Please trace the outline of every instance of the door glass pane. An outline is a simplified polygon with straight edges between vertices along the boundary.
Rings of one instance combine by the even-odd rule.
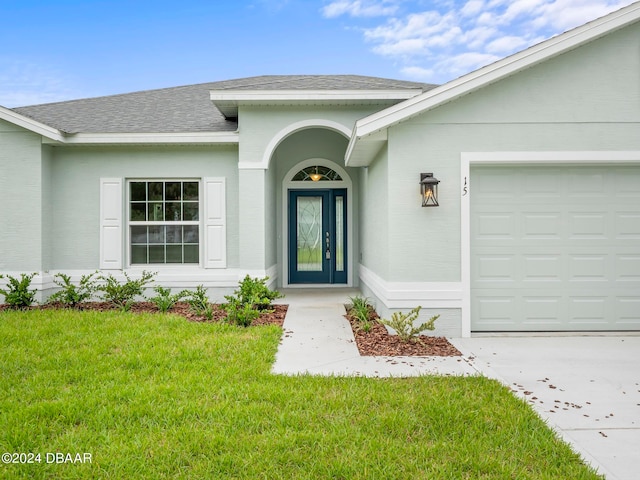
[[[335,232],[336,238],[335,253],[336,263],[335,269],[338,273],[344,271],[344,257],[345,253],[344,242],[344,226],[343,222],[344,216],[344,197],[340,196],[335,196],[335,211],[336,215],[335,224]]]
[[[322,196],[313,197],[298,197],[297,202],[297,271],[323,271],[322,240]]]

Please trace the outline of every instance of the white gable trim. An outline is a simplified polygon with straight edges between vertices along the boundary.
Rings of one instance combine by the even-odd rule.
[[[60,131],[54,128],[24,116],[4,107],[0,107],[0,119],[8,122],[36,133],[56,142],[65,142],[65,135]]]
[[[640,151],[517,151],[513,152],[503,151],[501,152],[461,152],[461,175],[460,179],[461,191],[461,263],[462,297],[462,337],[470,337],[471,333],[471,234],[470,195],[473,184],[470,175],[470,166],[479,164],[486,165],[530,164],[534,165],[555,164],[594,165],[598,164],[605,165],[640,165]]]
[[[362,154],[358,151],[365,148],[359,145],[365,143],[368,136],[444,104],[450,102],[490,84],[573,49],[640,20],[640,1],[629,6],[533,46],[525,50],[477,70],[420,95],[359,120],[355,123],[354,132],[349,143],[345,158],[345,164],[352,166],[365,166],[371,162],[370,155]]]

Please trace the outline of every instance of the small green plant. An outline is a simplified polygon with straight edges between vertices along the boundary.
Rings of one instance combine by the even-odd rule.
[[[157,295],[148,299],[157,306],[160,312],[165,313],[169,310],[178,302],[185,297],[189,293],[186,291],[182,291],[172,295],[170,288],[164,288],[160,286],[153,287]]]
[[[366,332],[370,331],[373,325],[371,318],[371,313],[373,312],[373,308],[369,302],[369,299],[359,296],[354,297],[350,297],[351,305],[348,312],[350,315],[356,318],[358,324],[358,328]]]
[[[250,326],[252,322],[260,316],[260,311],[255,308],[252,304],[248,303],[243,304],[238,297],[226,296],[227,302],[223,307],[227,314],[226,321],[235,325],[246,327]]]
[[[125,273],[126,282],[121,283],[111,274],[99,278],[106,282],[97,289],[103,292],[103,300],[110,303],[123,311],[128,311],[136,297],[142,295],[146,286],[153,281],[154,273],[143,271],[139,279],[133,280]]]
[[[283,296],[280,292],[269,289],[266,284],[269,278],[268,276],[261,279],[257,278],[251,278],[248,274],[240,283],[238,288],[234,293],[242,305],[250,304],[259,310],[265,310],[270,308],[272,301]]]
[[[418,327],[414,326],[414,322],[418,318],[421,307],[417,306],[407,314],[406,313],[398,312],[393,313],[391,320],[381,319],[381,323],[394,329],[401,340],[406,342],[415,340],[420,333],[427,330],[435,330],[435,322],[439,317],[439,315],[432,316],[429,320]]]
[[[190,306],[190,309],[196,314],[204,317],[210,321],[213,317],[213,309],[208,297],[206,290],[203,285],[199,285],[195,291],[186,292],[185,299]]]
[[[241,326],[249,326],[253,321],[259,317],[261,311],[268,311],[274,299],[284,297],[281,293],[268,288],[266,284],[269,277],[260,278],[251,278],[248,274],[239,284],[239,288],[235,290],[233,295],[224,296],[227,302],[223,307],[227,314],[227,322]]]
[[[74,308],[79,304],[88,300],[92,297],[93,293],[98,289],[97,283],[94,277],[98,272],[95,272],[90,274],[82,276],[77,286],[72,283],[70,276],[63,273],[57,273],[54,277],[54,283],[62,289],[49,297],[49,302],[59,302],[66,306]]]
[[[29,307],[34,303],[35,299],[36,290],[30,290],[29,288],[32,280],[36,273],[26,274],[22,273],[20,279],[14,277],[9,275],[0,275],[0,279],[5,277],[8,281],[7,282],[6,289],[0,288],[0,293],[5,296],[5,301],[11,308],[18,309],[23,309]]]

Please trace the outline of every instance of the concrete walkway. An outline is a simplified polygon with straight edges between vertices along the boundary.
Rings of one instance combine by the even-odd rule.
[[[498,380],[528,402],[543,419],[589,463],[610,480],[629,480],[638,478],[640,469],[640,335],[554,336],[489,336],[449,339],[463,353],[462,357],[360,357],[350,326],[344,317],[344,306],[350,296],[359,295],[359,290],[333,289],[290,289],[283,292],[286,296],[281,302],[289,304],[282,341],[272,371],[277,374],[295,375],[300,374],[347,376],[396,377],[427,375],[483,375]]]
[[[463,358],[455,357],[363,357],[359,354],[350,325],[344,317],[346,312],[344,306],[350,297],[360,294],[359,290],[329,289],[292,289],[284,290],[285,298],[280,301],[289,305],[283,328],[284,332],[272,371],[277,374],[304,374],[344,376],[401,377],[430,374],[449,375],[477,374],[476,369]]]

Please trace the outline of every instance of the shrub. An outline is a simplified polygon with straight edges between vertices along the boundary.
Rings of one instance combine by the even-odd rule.
[[[241,305],[251,304],[252,305],[259,310],[264,310],[269,308],[273,300],[284,297],[280,292],[269,289],[266,284],[269,277],[265,277],[261,279],[257,278],[252,278],[248,275],[239,283],[239,288],[233,293],[240,301]]]
[[[121,283],[111,274],[99,278],[106,282],[97,289],[103,292],[103,300],[110,303],[124,311],[128,311],[136,297],[142,295],[145,287],[153,281],[154,273],[143,271],[140,279],[133,280],[125,273],[126,282]]]
[[[158,294],[154,297],[151,297],[149,300],[156,305],[160,312],[165,313],[173,307],[174,305],[188,294],[188,292],[184,290],[175,294],[171,295],[171,289],[167,288],[164,288],[160,286],[155,286],[154,291]]]
[[[209,320],[213,319],[213,308],[209,302],[209,298],[203,285],[199,285],[194,292],[185,292],[185,299],[189,304],[192,311],[193,312],[198,315],[203,316]]]
[[[227,314],[226,320],[230,323],[240,326],[246,327],[250,326],[253,321],[259,317],[260,313],[252,304],[248,303],[243,304],[238,297],[226,296],[227,302],[223,307]]]
[[[223,307],[227,314],[227,322],[242,326],[249,326],[253,321],[259,317],[261,311],[267,311],[271,305],[274,299],[283,297],[282,293],[269,289],[266,285],[269,276],[261,279],[251,278],[248,274],[240,283],[238,289],[234,291],[233,295],[224,296],[227,302]]]
[[[35,299],[36,290],[30,290],[29,288],[32,280],[36,273],[26,274],[22,273],[20,279],[18,279],[9,275],[0,275],[0,278],[7,278],[8,282],[7,281],[6,289],[0,288],[0,293],[5,296],[5,301],[11,308],[18,309],[23,309],[29,307],[34,303]]]
[[[418,327],[414,326],[414,322],[418,318],[421,307],[419,306],[412,310],[407,314],[400,312],[393,313],[391,320],[382,319],[379,321],[383,324],[393,328],[401,340],[407,342],[411,340],[415,340],[420,333],[426,330],[435,330],[435,321],[439,318],[439,314],[432,317],[426,322]]]
[[[54,276],[54,283],[62,289],[49,297],[49,302],[59,302],[66,306],[75,307],[80,303],[84,302],[90,299],[94,293],[98,288],[96,281],[93,277],[98,273],[96,272],[82,276],[78,285],[72,284],[70,276],[62,273],[59,273]]]

